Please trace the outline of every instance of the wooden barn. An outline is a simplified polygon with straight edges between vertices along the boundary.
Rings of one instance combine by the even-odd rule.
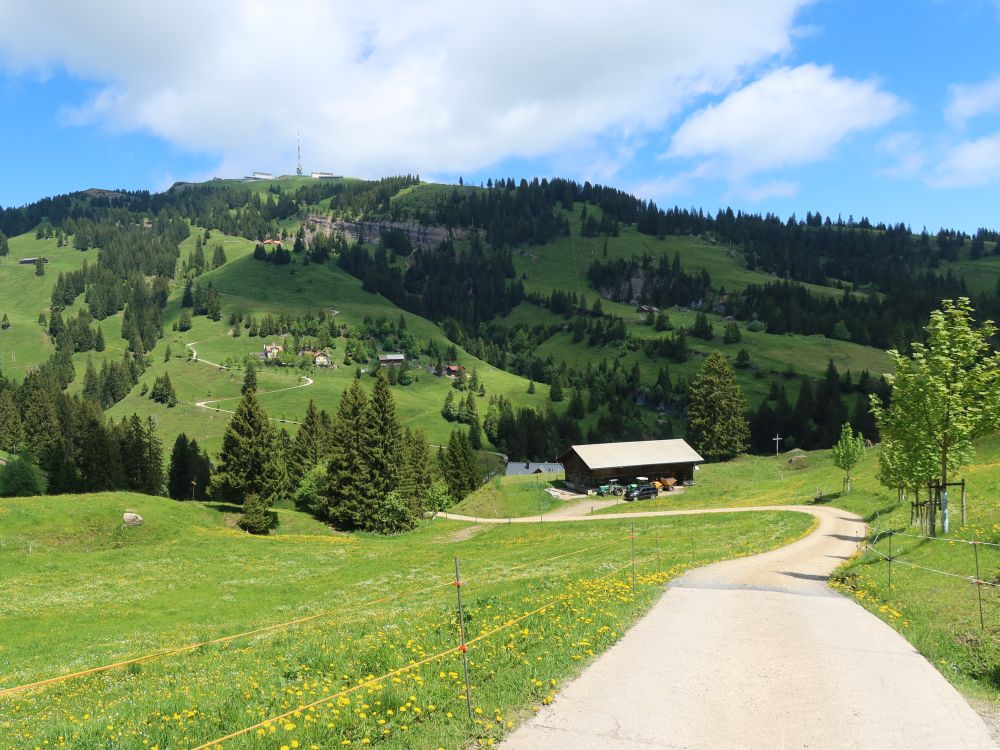
[[[695,466],[705,460],[682,439],[578,445],[571,446],[558,457],[558,461],[564,465],[567,485],[574,490],[583,491],[595,488],[612,478],[624,483],[633,482],[638,477],[645,477],[651,480],[672,477],[680,483],[693,481]]]

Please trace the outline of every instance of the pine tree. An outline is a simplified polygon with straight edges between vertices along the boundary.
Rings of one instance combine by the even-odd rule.
[[[95,351],[100,352],[105,351],[105,342],[101,326],[98,327],[95,339]]]
[[[45,272],[45,262],[40,258],[35,261],[35,276],[38,277],[44,276]]]
[[[397,487],[403,460],[402,432],[389,384],[384,372],[380,371],[377,375],[371,398],[366,406],[363,432],[364,448],[364,458],[368,473],[368,499],[385,497]],[[370,530],[375,530],[371,515],[367,513],[362,516],[361,527]]]
[[[441,469],[454,501],[458,502],[477,487],[480,479],[478,464],[467,432],[463,430],[454,430],[451,434],[447,449],[441,453]]]
[[[359,379],[355,378],[342,396],[332,425],[331,456],[327,469],[326,514],[328,519],[341,528],[352,529],[361,527],[361,521],[368,494],[368,469],[364,454],[366,445],[363,439],[368,399]]]
[[[252,393],[256,393],[257,388],[256,367],[252,361],[248,361],[245,370],[244,381],[241,390],[241,394]]]
[[[14,398],[13,389],[9,387],[0,387],[0,448],[9,453],[16,453],[24,449],[24,435],[20,413]]]
[[[211,481],[211,495],[225,501],[240,504],[250,495],[256,495],[270,504],[283,490],[283,463],[279,454],[276,432],[252,392],[243,394],[235,413],[225,431],[217,469]]]
[[[214,249],[212,264],[213,268],[218,268],[225,264],[227,260],[222,244],[217,244]]]
[[[0,322],[0,330],[8,330],[11,326],[7,313],[4,313]]]
[[[731,458],[746,450],[749,439],[749,428],[745,415],[746,406],[743,394],[735,378],[735,374],[719,351],[714,351],[707,359],[689,387],[688,435],[696,450],[708,460],[723,460]]]
[[[563,397],[562,377],[558,374],[553,375],[550,387],[549,398],[553,403],[562,402],[564,395]]]
[[[316,466],[324,464],[329,457],[330,437],[327,433],[328,426],[324,423],[314,402],[310,399],[304,418],[293,442],[291,450],[290,469],[298,476],[303,476]]]
[[[406,428],[403,438],[403,463],[399,483],[399,491],[414,510],[415,515],[421,513],[427,508],[427,498],[434,480],[433,463],[428,442],[422,430]]]
[[[9,248],[8,237],[4,233],[0,232],[0,257],[7,257],[9,254]]]
[[[178,331],[183,332],[190,330],[192,326],[192,319],[189,310],[186,308],[181,311],[178,321]]]
[[[92,361],[88,355],[82,393],[84,398],[100,403],[100,382]]]
[[[442,416],[448,421],[456,421],[459,417],[458,409],[455,403],[454,390],[449,390],[446,394],[445,400],[442,409]]]
[[[191,463],[190,445],[186,434],[182,432],[176,438],[172,449],[170,462],[168,471],[167,492],[170,498],[181,500],[189,499],[192,495],[191,483],[194,472]]]
[[[266,535],[272,527],[276,525],[276,517],[266,500],[256,493],[246,495],[242,513],[238,521],[240,527],[249,533],[257,535]]]

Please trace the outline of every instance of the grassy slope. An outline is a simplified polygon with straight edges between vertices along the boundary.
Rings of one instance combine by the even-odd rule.
[[[609,647],[660,591],[662,582],[690,566],[767,549],[806,532],[810,520],[791,514],[776,514],[768,525],[742,515],[644,521],[637,525],[638,603],[633,605],[626,567],[630,558],[627,522],[476,528],[438,520],[399,538],[341,537],[290,510],[280,512],[293,533],[260,539],[228,528],[226,509],[135,495],[109,494],[0,501],[0,566],[11,574],[0,579],[0,688],[170,646],[223,635],[333,609],[340,614],[289,628],[0,699],[0,749],[58,743],[60,735],[73,747],[189,747],[334,692],[369,674],[375,675],[455,644],[453,558],[461,557],[471,636],[558,597],[563,602],[473,647],[470,652],[474,704],[483,711],[481,724],[461,720],[460,663],[454,654],[404,677],[309,713],[317,722],[298,717],[279,723],[264,745],[253,736],[225,744],[228,749],[315,743],[328,747],[375,737],[382,747],[466,747],[470,741],[500,737],[509,722],[550,699],[554,686],[578,672],[591,656]],[[147,522],[139,528],[121,529],[120,514],[126,509],[140,512]],[[699,542],[683,550],[661,547],[658,540],[681,535]],[[598,549],[548,562],[543,560],[596,545]],[[400,602],[373,602],[381,596],[412,593]]]
[[[165,313],[167,333],[151,353],[153,363],[141,381],[150,385],[159,373],[168,372],[182,403],[171,410],[139,395],[141,385],[110,411],[115,416],[137,413],[156,417],[165,443],[183,430],[213,450],[217,449],[230,415],[211,412],[193,406],[198,400],[229,399],[217,407],[233,410],[242,382],[242,371],[224,371],[203,362],[188,361],[187,343],[194,343],[200,359],[220,363],[261,350],[265,340],[249,336],[231,337],[225,319],[231,311],[299,315],[325,308],[336,308],[339,320],[359,325],[365,317],[384,317],[395,322],[402,313],[412,334],[420,341],[435,339],[443,348],[448,343],[437,326],[418,316],[402,312],[383,297],[363,291],[360,282],[333,264],[275,267],[251,259],[253,243],[239,239],[226,243],[227,265],[198,277],[203,287],[212,282],[222,293],[224,319],[217,323],[198,316],[191,330],[183,333],[171,332],[168,327],[180,315],[180,288],[175,289]],[[310,397],[329,412],[335,411],[339,397],[355,375],[356,365],[334,369],[312,369],[307,373],[281,368],[266,368],[258,374],[258,386],[265,392],[298,385],[304,373],[316,381],[313,386],[263,396],[261,401],[272,418],[296,421],[303,416]],[[432,443],[445,444],[453,426],[439,415],[451,381],[420,371],[418,383],[393,389],[403,423],[424,429]],[[480,402],[480,413],[484,414],[489,394],[499,393],[507,396],[515,406],[528,405],[543,406],[547,397],[547,386],[538,386],[534,395],[527,394],[527,380],[497,369],[463,352],[459,359],[468,369],[477,368],[488,393]],[[339,341],[334,361],[342,362],[344,340]],[[173,358],[164,363],[165,347],[169,346]],[[214,233],[208,247],[217,242]]]
[[[737,375],[752,406],[766,395],[771,381],[788,368],[814,377],[822,374],[831,358],[842,373],[849,370],[856,375],[865,369],[876,375],[888,370],[889,360],[883,351],[821,336],[781,335],[747,332],[741,323],[743,339],[739,344],[722,344],[724,323],[720,316],[708,315],[717,336],[711,343],[688,338],[694,356],[684,364],[669,364],[672,374],[689,380],[701,366],[701,357],[718,348],[732,361],[741,347],[746,348],[759,375],[745,370]],[[607,238],[607,259],[626,258],[648,254],[654,258],[680,256],[683,269],[690,272],[708,270],[714,286],[733,291],[775,280],[771,275],[745,269],[738,251],[692,237],[669,237],[659,240],[638,233],[633,227],[626,227],[618,237]],[[568,214],[573,234],[548,245],[527,248],[515,254],[515,268],[523,277],[526,290],[548,295],[553,289],[573,291],[592,301],[598,297],[585,276],[591,263],[603,258],[604,238],[579,238],[579,213]],[[645,380],[654,380],[663,360],[652,360],[639,352],[628,352],[619,346],[595,347],[572,343],[569,332],[553,336],[538,348],[538,353],[578,367],[617,359],[628,369],[638,360]],[[646,316],[636,314],[632,306],[602,300],[604,310],[624,317],[631,333],[641,339],[664,335],[643,324]],[[504,320],[511,325],[565,322],[562,318],[530,303],[523,303]],[[694,311],[667,310],[674,326],[692,326],[695,316]],[[831,287],[805,285],[818,295],[840,296],[842,291]],[[797,383],[790,390],[797,392]]]

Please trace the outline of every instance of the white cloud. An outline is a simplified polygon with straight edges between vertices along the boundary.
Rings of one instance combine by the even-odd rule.
[[[111,0],[96,4],[38,0],[30,3],[0,3],[0,71],[30,73],[64,69],[100,88],[89,101],[70,103],[69,120],[125,131],[145,130],[185,149],[221,156],[220,173],[233,175],[257,168],[284,173],[294,165],[294,132],[301,129],[306,167],[368,176],[403,171],[455,173],[484,167],[509,157],[531,157],[571,149],[592,150],[598,137],[613,132],[617,144],[657,128],[701,96],[720,93],[790,49],[795,13],[809,0],[776,0],[764,4],[730,0],[704,0],[696,5],[637,0],[624,3],[585,2],[572,5],[524,0],[490,4],[449,1],[358,3],[347,0],[175,0],[166,4]]]
[[[877,146],[877,150],[890,158],[893,163],[878,170],[878,174],[895,178],[913,178],[919,176],[923,171],[928,161],[928,156],[920,134],[912,131],[892,133],[881,140]]]
[[[949,88],[950,99],[944,111],[946,121],[954,127],[963,128],[968,120],[980,115],[1000,110],[1000,75],[978,84],[956,84]]]
[[[995,134],[977,139],[965,141],[947,149],[936,170],[936,174],[927,183],[934,187],[948,188],[985,186],[1000,181],[1000,132]]]
[[[674,134],[667,156],[684,158],[702,158],[714,162],[717,173],[737,182],[755,173],[813,162],[826,158],[837,144],[850,134],[884,125],[905,110],[905,105],[894,95],[880,90],[875,82],[835,77],[831,68],[807,64],[794,68],[784,67],[773,71],[728,96],[718,104],[709,106],[691,115]]]

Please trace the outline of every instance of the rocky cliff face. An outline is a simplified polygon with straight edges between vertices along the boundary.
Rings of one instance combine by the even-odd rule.
[[[325,232],[344,235],[351,241],[377,242],[382,233],[395,229],[405,232],[414,247],[423,249],[437,247],[441,241],[450,238],[459,240],[468,237],[472,230],[458,228],[454,229],[439,225],[424,225],[414,222],[393,221],[375,222],[335,220],[328,216],[310,213],[306,218],[307,233]]]

